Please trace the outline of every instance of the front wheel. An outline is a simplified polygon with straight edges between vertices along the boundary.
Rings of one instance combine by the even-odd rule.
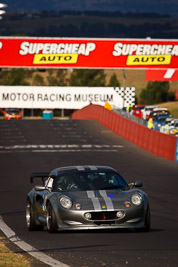
[[[42,225],[37,225],[34,218],[34,215],[31,202],[29,201],[31,200],[27,200],[26,209],[26,221],[28,230],[31,231],[43,230],[44,226]]]
[[[150,217],[150,210],[149,206],[148,206],[145,219],[145,226],[144,231],[149,231],[150,229],[151,220]]]
[[[145,221],[144,226],[145,227],[139,228],[134,229],[138,232],[148,232],[150,229],[151,220],[150,217],[150,209],[148,205],[145,217]]]
[[[47,228],[49,232],[49,233],[53,233],[57,232],[58,227],[57,224],[56,217],[53,209],[50,203],[48,203],[47,208]]]

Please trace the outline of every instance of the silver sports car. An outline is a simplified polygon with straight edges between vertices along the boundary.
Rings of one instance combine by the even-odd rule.
[[[134,183],[128,184],[120,174],[114,169],[110,167],[100,166],[72,166],[68,167],[57,168],[50,173],[31,173],[31,182],[33,183],[34,178],[42,178],[43,182],[43,186],[37,185],[28,193],[26,209],[26,219],[28,230],[42,230],[46,225],[49,232],[55,232],[60,230],[102,229],[127,228],[135,228],[147,231],[150,229],[150,212],[148,198],[145,192],[137,188],[142,186],[142,182],[138,181]]]

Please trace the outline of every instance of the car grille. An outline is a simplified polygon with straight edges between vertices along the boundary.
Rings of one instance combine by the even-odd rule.
[[[106,212],[108,211],[104,212],[91,212],[91,219],[89,220],[95,220],[93,221],[102,220],[113,220],[118,219],[116,213],[116,211],[108,212],[110,211]]]

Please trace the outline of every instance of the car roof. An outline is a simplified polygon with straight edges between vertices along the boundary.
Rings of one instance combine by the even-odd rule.
[[[157,107],[153,110],[155,111],[164,110],[169,110],[166,108],[161,107]]]
[[[145,105],[136,105],[132,108],[136,108],[134,109],[139,108],[145,108]]]
[[[152,105],[146,105],[145,108],[158,108],[158,106]]]
[[[166,121],[173,121],[175,119],[172,117],[168,117],[167,116]]]
[[[110,171],[113,172],[117,172],[116,170],[111,167],[107,166],[103,166],[89,165],[83,165],[79,166],[74,166],[60,167],[53,170],[50,174],[50,176],[53,175],[57,176],[57,175],[66,173],[77,172],[82,172],[99,171],[106,172]]]
[[[157,114],[155,113],[165,114],[166,113],[170,113],[169,110],[154,110],[149,114],[155,114],[153,113]]]

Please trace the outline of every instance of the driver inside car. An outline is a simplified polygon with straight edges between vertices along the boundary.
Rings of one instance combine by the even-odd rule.
[[[69,175],[65,176],[64,180],[66,189],[68,190],[66,191],[76,191],[78,188],[77,184],[75,183],[77,182],[75,182],[73,177]]]
[[[59,177],[55,180],[55,184],[54,186],[57,191],[77,191],[78,189],[78,187],[74,179],[71,175],[66,175],[64,176]]]

